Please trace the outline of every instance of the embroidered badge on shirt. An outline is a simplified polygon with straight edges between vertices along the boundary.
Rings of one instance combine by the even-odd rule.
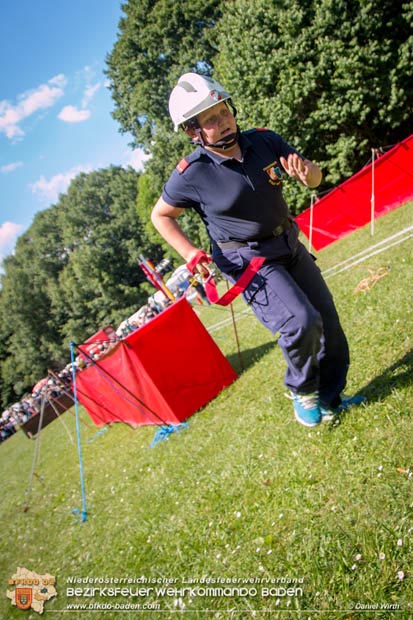
[[[269,183],[273,185],[280,185],[282,181],[282,172],[279,166],[277,161],[274,161],[267,166],[263,169],[268,175],[269,179]]]

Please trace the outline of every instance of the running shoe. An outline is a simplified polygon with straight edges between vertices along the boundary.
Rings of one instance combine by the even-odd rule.
[[[322,416],[320,408],[318,391],[307,394],[300,394],[292,393],[292,397],[295,416],[296,420],[305,426],[310,427],[318,425],[322,420]]]

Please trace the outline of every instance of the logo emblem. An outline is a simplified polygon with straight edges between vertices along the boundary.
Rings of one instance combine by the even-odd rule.
[[[16,606],[20,609],[25,610],[31,608],[32,598],[32,588],[16,588],[15,592],[15,596]]]
[[[209,94],[212,99],[217,102],[221,100],[222,98],[221,94],[216,90],[211,90]]]
[[[55,577],[49,574],[38,574],[22,567],[18,567],[16,572],[8,581],[9,586],[15,586],[15,590],[7,590],[7,598],[11,599],[11,604],[22,610],[32,609],[41,615],[44,610],[44,606],[45,602],[57,596],[57,592],[55,588]]]
[[[267,174],[269,178],[269,183],[272,185],[277,186],[281,184],[282,180],[282,172],[279,166],[277,161],[274,161],[267,166],[263,169]]]

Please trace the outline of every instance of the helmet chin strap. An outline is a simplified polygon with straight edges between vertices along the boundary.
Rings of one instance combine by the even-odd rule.
[[[240,131],[237,125],[237,131],[227,135],[220,140],[214,143],[209,143],[205,141],[200,128],[196,128],[195,131],[198,138],[190,141],[194,144],[200,145],[205,148],[206,147],[218,148],[224,150],[226,150],[232,147],[238,142]]]

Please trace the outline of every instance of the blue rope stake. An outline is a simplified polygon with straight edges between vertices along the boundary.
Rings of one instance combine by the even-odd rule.
[[[86,521],[87,517],[87,515],[86,511],[80,511],[79,509],[75,508],[76,509],[72,509],[72,514],[78,514],[79,516],[79,518],[75,519],[75,523],[82,522]]]
[[[154,447],[159,443],[167,440],[171,434],[175,432],[179,432],[188,428],[189,424],[187,422],[183,422],[177,425],[173,425],[163,426],[159,427],[155,434],[154,438],[150,446],[150,447]]]
[[[98,437],[107,432],[108,428],[107,425],[100,430],[95,433],[91,438],[87,440],[87,443],[91,443],[92,442]]]
[[[74,399],[77,436],[77,440],[79,460],[80,480],[81,484],[82,504],[82,511],[74,508],[73,513],[79,513],[81,517],[81,522],[86,521],[87,517],[86,502],[84,478],[82,458],[81,441],[80,434],[79,411],[76,382],[75,359],[75,343],[71,342],[70,344],[72,368],[73,388]]]

